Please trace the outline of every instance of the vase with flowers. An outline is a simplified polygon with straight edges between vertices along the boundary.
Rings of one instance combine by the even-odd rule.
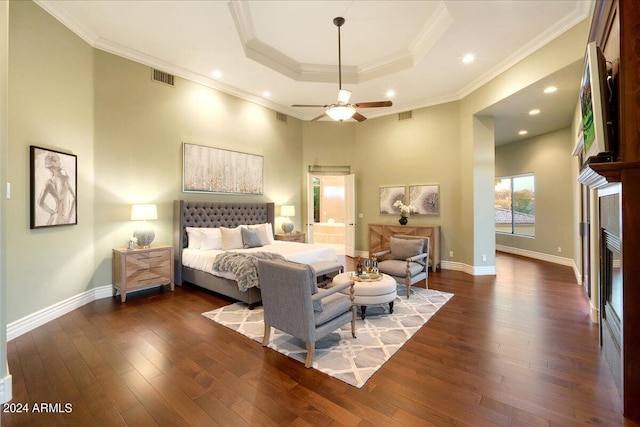
[[[393,206],[399,209],[401,217],[400,216],[399,222],[401,225],[405,225],[408,223],[408,219],[409,215],[413,212],[413,213],[417,212],[417,208],[411,205],[406,205],[400,200],[396,200],[398,201],[394,202]]]

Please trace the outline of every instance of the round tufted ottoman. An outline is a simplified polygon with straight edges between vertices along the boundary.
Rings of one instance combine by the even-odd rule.
[[[366,306],[375,305],[389,303],[389,312],[393,314],[393,307],[394,301],[397,296],[397,283],[393,278],[383,273],[381,280],[372,282],[354,282],[354,303],[360,305],[361,309],[361,316],[363,320],[366,315]],[[333,280],[329,287],[350,282],[352,272],[346,272],[336,275]],[[340,292],[348,295],[351,293],[348,288]]]

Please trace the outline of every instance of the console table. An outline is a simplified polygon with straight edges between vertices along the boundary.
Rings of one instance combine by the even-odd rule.
[[[408,235],[415,236],[430,237],[429,260],[429,264],[433,271],[437,271],[441,261],[440,246],[440,226],[405,225],[377,224],[369,224],[369,253],[373,253],[390,249],[390,237],[397,235]]]

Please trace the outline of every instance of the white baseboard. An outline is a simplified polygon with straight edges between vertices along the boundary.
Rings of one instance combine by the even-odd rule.
[[[461,271],[470,275],[476,276],[485,275],[496,275],[496,270],[495,266],[473,266],[463,263],[459,262],[447,261],[441,261],[441,268],[449,270]]]
[[[91,289],[62,301],[24,317],[7,325],[7,341],[14,339],[48,322],[57,318],[90,302],[107,297],[112,297],[112,291],[113,287],[110,285],[106,285]]]
[[[10,374],[6,374],[8,375],[0,380],[0,403],[9,402],[12,398],[12,378]],[[7,371],[8,373],[8,366]]]

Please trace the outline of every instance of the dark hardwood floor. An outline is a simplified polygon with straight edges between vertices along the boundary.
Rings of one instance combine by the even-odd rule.
[[[3,405],[2,426],[98,425],[103,426],[197,425],[314,426],[523,425],[550,426],[597,425],[610,426],[635,425],[621,416],[621,401],[598,345],[598,327],[589,320],[587,301],[570,268],[500,253],[497,258],[498,277],[477,277],[446,270],[430,273],[429,287],[456,295],[359,390],[267,348],[205,318],[201,313],[230,303],[225,299],[187,286],[177,287],[175,292],[154,290],[129,295],[123,305],[118,297],[95,301],[9,342],[8,356],[13,382],[13,404],[29,404],[30,413],[12,413],[18,406]],[[34,407],[50,411],[33,412]]]

